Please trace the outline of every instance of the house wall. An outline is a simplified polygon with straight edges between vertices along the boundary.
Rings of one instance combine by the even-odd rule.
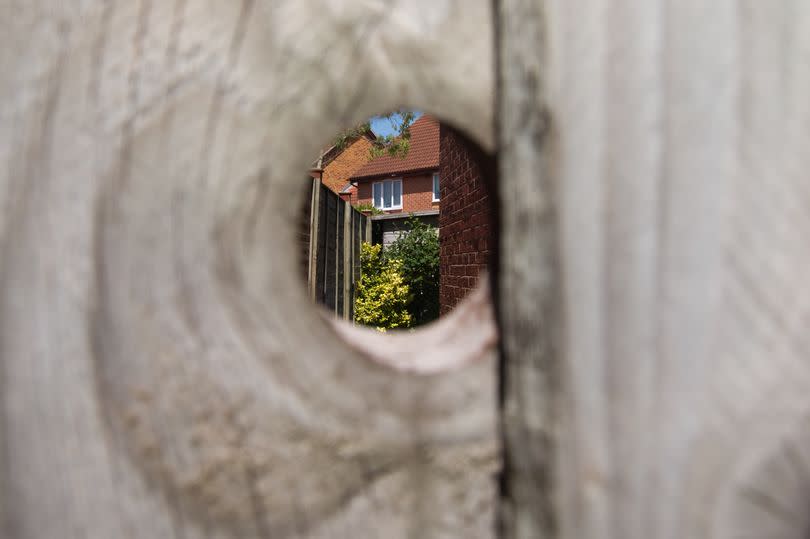
[[[493,248],[491,236],[492,218],[489,199],[482,173],[482,167],[474,152],[455,131],[442,125],[440,129],[440,189],[442,209],[439,217],[440,233],[440,314],[445,314],[454,308],[477,284],[479,273],[486,268]]]
[[[323,182],[328,188],[337,193],[344,187],[350,177],[365,164],[371,159],[370,152],[372,143],[363,135],[347,147],[333,160],[324,167],[323,174]]]
[[[432,172],[427,174],[422,174],[402,177],[403,181],[403,208],[386,212],[393,213],[424,211],[433,209],[435,210],[439,209],[439,202],[432,202]],[[387,176],[387,177],[358,181],[358,202],[362,204],[365,203],[373,203],[372,196],[372,184],[383,179],[390,179],[400,177],[398,176]]]
[[[391,219],[380,219],[379,216],[371,217],[372,221],[372,243],[377,244],[382,244],[385,249],[387,247],[409,231],[411,227],[409,225],[410,217],[406,217]],[[439,219],[439,215],[423,215],[415,217],[416,219],[435,228],[438,235]]]
[[[357,188],[354,186],[350,186],[346,192],[340,192],[339,194],[342,199],[354,206],[358,203]]]

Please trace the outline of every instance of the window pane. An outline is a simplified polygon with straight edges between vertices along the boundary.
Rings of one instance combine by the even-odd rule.
[[[434,200],[439,200],[440,196],[439,175],[434,173],[433,178],[433,196]]]
[[[374,206],[378,208],[382,208],[382,184],[378,182],[373,184],[373,192]]]
[[[392,205],[392,183],[390,180],[386,180],[383,184],[384,189],[383,190],[384,207],[389,209]]]
[[[402,196],[402,184],[401,180],[397,180],[393,182],[393,206],[398,207],[402,206],[401,194]]]

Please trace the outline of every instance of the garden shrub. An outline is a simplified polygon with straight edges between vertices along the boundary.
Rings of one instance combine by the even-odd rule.
[[[355,321],[362,324],[376,327],[380,329],[405,328],[412,326],[412,317],[407,308],[410,296],[408,286],[404,281],[402,273],[402,262],[398,260],[383,260],[381,253],[381,246],[363,243],[361,247],[361,278],[357,285],[355,304]]]
[[[408,232],[402,235],[384,251],[384,261],[390,264],[398,260],[401,264],[401,274],[410,290],[410,299],[408,303],[408,310],[412,318],[413,325],[422,325],[439,317],[440,267],[440,248],[438,235],[435,228],[412,216],[408,220]]]

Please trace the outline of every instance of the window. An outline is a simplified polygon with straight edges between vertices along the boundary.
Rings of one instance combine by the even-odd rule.
[[[439,174],[434,172],[433,177],[433,194],[432,201],[437,203],[440,199],[440,191]]]
[[[394,179],[392,180],[386,180],[379,182],[374,182],[372,186],[374,206],[379,209],[387,210],[394,209],[402,209],[402,179]]]

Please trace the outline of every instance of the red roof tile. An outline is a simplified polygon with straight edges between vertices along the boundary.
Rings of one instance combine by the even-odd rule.
[[[410,126],[410,148],[405,158],[385,155],[376,158],[368,162],[354,173],[351,178],[353,180],[421,170],[439,167],[439,151],[440,147],[439,122],[435,119],[427,115],[423,115]]]

